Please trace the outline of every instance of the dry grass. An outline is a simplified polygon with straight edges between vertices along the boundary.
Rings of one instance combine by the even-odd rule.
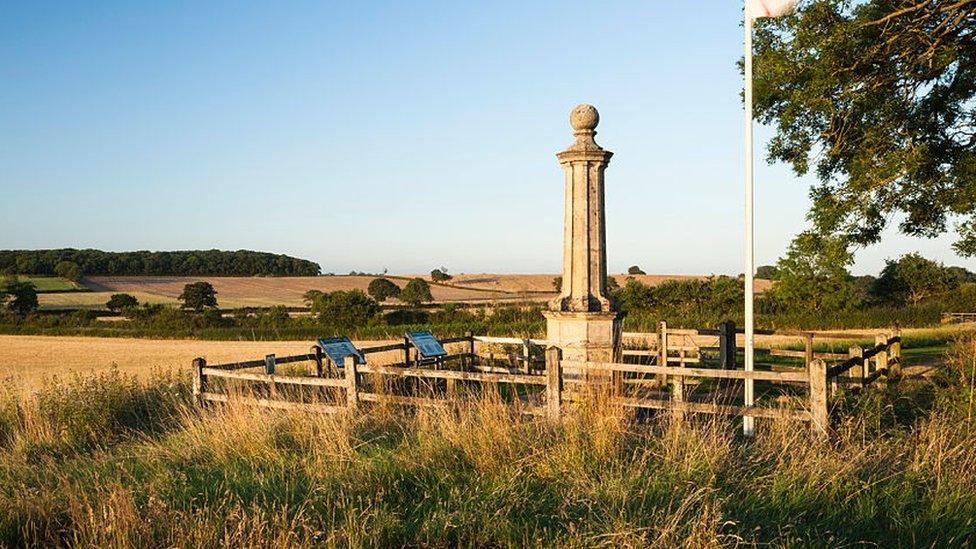
[[[203,411],[189,406],[184,379],[157,375],[143,384],[114,373],[47,386],[30,399],[0,399],[0,545],[33,545],[230,547],[247,546],[623,547],[816,546],[963,546],[976,540],[976,431],[972,422],[944,405],[919,410],[913,420],[877,428],[872,410],[913,395],[905,392],[852,399],[853,409],[827,442],[794,423],[764,422],[754,443],[736,439],[733,426],[720,419],[638,421],[627,411],[607,407],[598,399],[569,412],[560,425],[522,419],[490,398],[473,398],[457,410],[408,413],[382,407],[355,417],[280,413],[231,405]],[[967,401],[958,385],[939,394],[948,403]],[[973,353],[962,348],[963,364],[972,363]]]

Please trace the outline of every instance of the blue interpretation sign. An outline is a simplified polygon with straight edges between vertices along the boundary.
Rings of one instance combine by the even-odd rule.
[[[347,356],[352,356],[356,357],[357,364],[365,364],[366,362],[362,354],[353,344],[348,337],[336,337],[334,338],[324,338],[319,340],[318,343],[322,350],[337,367],[343,367]]]
[[[449,355],[442,345],[434,336],[430,331],[420,331],[418,332],[410,332],[405,335],[408,339],[418,350],[422,358],[437,358]]]

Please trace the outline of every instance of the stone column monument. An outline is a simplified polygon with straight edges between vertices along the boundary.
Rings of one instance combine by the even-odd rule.
[[[553,345],[561,348],[566,361],[619,362],[621,353],[621,319],[608,295],[604,195],[604,172],[613,153],[602,148],[594,140],[600,115],[592,105],[581,104],[570,113],[570,123],[574,131],[575,143],[556,156],[565,172],[565,204],[563,282],[560,296],[551,302],[550,309],[545,315],[547,319],[547,340]]]

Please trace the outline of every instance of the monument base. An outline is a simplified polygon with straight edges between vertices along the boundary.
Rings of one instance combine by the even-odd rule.
[[[544,313],[547,323],[547,340],[549,344],[561,348],[563,360],[589,362],[622,362],[622,316],[618,313],[593,313],[548,311]]]

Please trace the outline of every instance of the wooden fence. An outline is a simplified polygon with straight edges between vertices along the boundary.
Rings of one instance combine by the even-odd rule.
[[[711,335],[699,330],[671,330],[666,327],[660,334],[626,334],[625,338],[649,340],[658,335],[655,364],[578,362],[563,360],[559,348],[547,347],[541,360],[533,356],[533,350],[546,347],[546,340],[466,336],[442,340],[445,345],[459,346],[461,351],[441,360],[421,362],[409,341],[361,349],[368,362],[360,365],[350,356],[341,369],[329,364],[317,346],[308,354],[210,366],[201,357],[194,361],[194,392],[199,402],[235,402],[285,409],[299,409],[329,413],[357,410],[363,403],[415,406],[448,406],[457,399],[459,383],[496,390],[500,384],[523,387],[514,400],[521,412],[558,419],[566,405],[582,399],[581,385],[591,384],[607,389],[610,403],[627,407],[673,411],[680,417],[687,412],[787,419],[811,422],[819,431],[826,431],[829,424],[828,404],[830,392],[842,386],[860,389],[897,375],[901,357],[901,338],[897,334],[817,334],[818,337],[842,337],[855,340],[870,335],[876,340],[871,348],[850,347],[846,355],[813,356],[805,368],[784,371],[727,369],[700,367],[702,347],[684,338]],[[805,389],[805,396],[786,400],[799,405],[790,407],[774,400],[772,405],[741,406],[730,404],[731,396],[720,397],[722,384],[750,380]],[[718,390],[697,396],[687,390],[690,381],[717,380]],[[515,353],[498,353],[514,365],[503,367],[484,362],[495,354],[491,346],[515,347]],[[278,375],[278,366],[306,362],[308,375]],[[369,355],[392,352],[401,356],[394,365],[370,364]],[[627,353],[623,356],[643,358],[653,355]],[[424,381],[424,390],[406,380]],[[810,358],[812,346],[807,346],[803,358]],[[619,383],[601,384],[600,380],[617,379]],[[234,395],[232,383],[245,390]],[[585,374],[567,376],[565,370]],[[264,372],[245,372],[260,367]]]

